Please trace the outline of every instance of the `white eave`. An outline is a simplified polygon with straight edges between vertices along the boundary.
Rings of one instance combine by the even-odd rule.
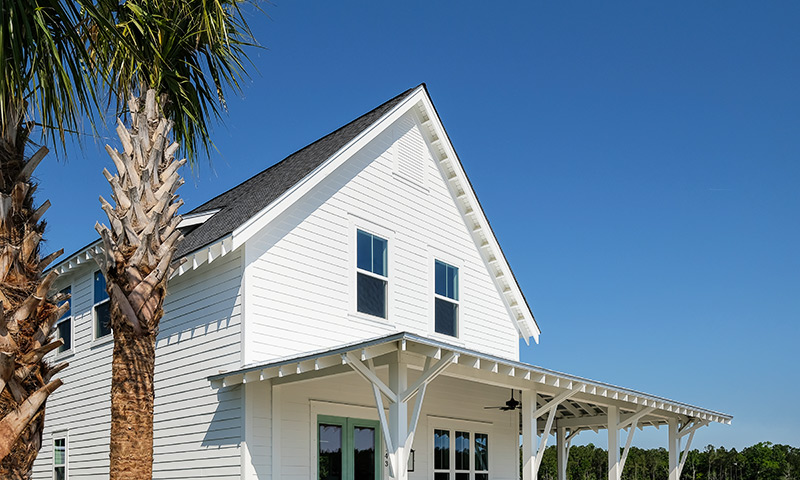
[[[537,390],[553,395],[565,390],[579,389],[581,394],[576,401],[588,412],[587,408],[600,410],[609,405],[615,405],[627,411],[636,411],[650,407],[654,410],[642,424],[662,425],[667,423],[667,418],[681,416],[697,419],[702,422],[732,423],[732,416],[708,409],[645,393],[494,356],[405,332],[366,340],[246,366],[234,371],[224,372],[208,377],[213,387],[219,388],[267,380],[287,383],[350,371],[341,367],[347,364],[350,358],[358,358],[362,361],[374,360],[377,364],[380,357],[393,356],[398,352],[405,352],[424,357],[439,359],[452,355],[452,362],[458,369],[451,367],[445,375],[452,375],[475,382],[520,389],[533,387]],[[589,422],[592,415],[585,415],[581,421]],[[593,429],[601,424],[587,424],[587,428]]]

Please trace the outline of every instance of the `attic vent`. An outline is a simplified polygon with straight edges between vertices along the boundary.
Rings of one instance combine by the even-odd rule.
[[[396,138],[394,145],[395,155],[395,170],[398,175],[421,186],[425,186],[425,161],[428,156],[423,137],[419,127],[412,116],[408,115],[400,119],[395,126]]]

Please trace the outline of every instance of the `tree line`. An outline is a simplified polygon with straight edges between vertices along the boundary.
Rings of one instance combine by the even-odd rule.
[[[681,480],[800,480],[800,448],[767,442],[761,442],[738,451],[734,448],[729,450],[724,447],[707,446],[702,450],[694,449],[689,452],[681,476]],[[631,447],[622,475],[622,480],[668,480],[668,452],[665,448],[645,449]],[[608,458],[606,449],[595,447],[592,443],[584,446],[573,446],[570,450],[567,468],[567,480],[603,480],[608,478]],[[557,480],[557,451],[555,446],[550,446],[545,451],[539,471],[538,478],[542,480]]]

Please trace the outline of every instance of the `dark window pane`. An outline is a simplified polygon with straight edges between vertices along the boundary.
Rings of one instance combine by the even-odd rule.
[[[386,318],[386,281],[375,278],[362,273],[357,273],[357,308],[358,312],[366,313],[377,317]]]
[[[436,298],[435,301],[435,332],[455,337],[457,330],[457,318],[458,308],[457,304],[442,299]]]
[[[446,296],[447,292],[447,285],[446,264],[437,260],[435,262],[435,293],[439,295]]]
[[[110,301],[107,301],[95,307],[95,320],[96,324],[95,326],[96,338],[100,338],[105,336],[111,334],[110,320]]]
[[[457,480],[469,480],[469,473],[456,473],[455,478]]]
[[[66,478],[65,472],[65,468],[66,467],[63,466],[59,467],[55,467],[54,470],[54,480],[65,480]]]
[[[372,271],[372,235],[371,235],[358,229],[357,234],[357,268],[368,271]]]
[[[57,326],[58,334],[58,338],[62,339],[64,343],[60,348],[59,346],[59,352],[70,350],[71,346],[71,319],[60,321]]]
[[[475,471],[488,471],[488,435],[476,433],[475,436]]]
[[[489,478],[489,477],[488,473],[476,473],[475,480],[488,480]]]
[[[354,434],[353,444],[354,454],[354,480],[375,480],[375,432],[374,428],[362,427],[354,427]]]
[[[319,480],[342,480],[342,427],[338,425],[331,425],[319,424]]]
[[[387,276],[387,240],[374,236],[373,237],[373,259],[372,272],[383,276]]]
[[[66,287],[59,292],[66,295],[71,295],[71,287]],[[61,319],[71,316],[71,303],[70,301],[70,306],[62,316]],[[68,299],[67,301],[63,302],[58,306],[60,306],[69,301]]]
[[[96,271],[94,275],[94,303],[98,303],[108,298],[108,295],[106,291],[106,282],[104,277],[100,271]]]
[[[449,469],[450,447],[449,431],[445,430],[434,430],[434,469]]]
[[[438,473],[434,473],[434,480],[449,480],[449,473],[445,472],[436,472]]]
[[[470,441],[470,436],[468,432],[458,432],[457,430],[455,438],[455,470],[469,470],[470,466],[469,463]],[[458,474],[457,475],[457,480],[459,479]]]

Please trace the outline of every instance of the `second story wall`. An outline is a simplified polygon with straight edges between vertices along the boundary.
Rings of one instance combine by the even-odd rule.
[[[205,476],[220,478],[238,478],[240,470],[241,410],[242,399],[240,387],[212,389],[207,377],[225,369],[234,370],[241,364],[241,254],[235,251],[170,280],[156,347],[154,425],[154,479],[185,478],[185,471],[199,471]],[[42,447],[34,468],[34,479],[53,479],[53,446],[55,438],[66,438],[69,479],[108,479],[109,458],[111,366],[113,343],[111,334],[98,339],[94,322],[95,297],[94,274],[99,270],[92,260],[60,277],[58,288],[72,287],[72,350],[48,357],[52,363],[69,362],[70,366],[58,375],[65,383],[48,398]]]
[[[511,359],[518,359],[519,337],[503,301],[489,273],[419,126],[416,114],[413,109],[400,118],[245,244],[245,364],[338,345],[401,331],[407,331]],[[359,313],[356,307],[357,230],[367,232],[387,241],[388,312],[385,319]],[[434,326],[434,260],[440,260],[458,269],[458,332],[456,337],[436,333]]]

